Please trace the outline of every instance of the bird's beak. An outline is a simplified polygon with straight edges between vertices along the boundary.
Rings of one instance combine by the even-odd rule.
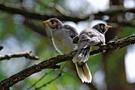
[[[51,25],[51,22],[47,20],[42,22],[44,23],[43,24]]]
[[[113,27],[109,25],[108,25],[105,27],[108,29]]]

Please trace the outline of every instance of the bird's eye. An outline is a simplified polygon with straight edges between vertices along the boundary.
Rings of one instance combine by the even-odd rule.
[[[54,21],[51,21],[52,24],[54,24]]]
[[[51,22],[53,26],[56,26],[57,24],[58,23],[54,21],[52,22]]]
[[[99,27],[102,29],[104,29],[104,26],[102,25]]]

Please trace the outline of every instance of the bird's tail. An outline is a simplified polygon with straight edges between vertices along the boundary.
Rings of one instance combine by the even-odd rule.
[[[88,60],[90,48],[88,45],[88,47],[79,49],[78,50],[72,61],[75,63],[80,62],[86,62]]]
[[[91,83],[92,79],[92,76],[88,66],[86,63],[75,63],[76,68],[77,72],[78,75],[83,83],[86,82],[87,83]]]
[[[89,56],[90,46],[87,46],[87,47],[79,49],[78,50],[76,54],[73,59],[73,61],[75,64],[78,75],[80,78],[82,82],[90,83],[92,80],[92,76],[88,66],[86,63],[86,61],[87,61]]]

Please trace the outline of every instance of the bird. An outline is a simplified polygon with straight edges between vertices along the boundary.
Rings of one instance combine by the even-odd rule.
[[[51,33],[52,39],[51,37],[52,41],[52,42],[56,50],[61,54],[66,54],[72,51],[77,50],[77,48],[78,48],[76,43],[73,42],[73,40],[75,37],[79,37],[78,36],[77,30],[73,27],[69,25],[65,24],[62,23],[59,19],[55,18],[50,18],[50,19],[43,21],[43,24],[47,25]]]
[[[76,29],[73,27],[69,25],[65,24],[62,23],[59,19],[55,18],[51,18],[42,22],[44,23],[42,24],[46,24],[48,27],[51,33],[52,41],[53,44],[56,50],[61,54],[65,54],[75,50],[77,50],[78,47],[76,43],[77,43],[78,39],[77,40],[76,42],[74,39],[74,38],[78,38],[78,34]]]
[[[79,78],[80,76],[81,81],[87,83],[91,83],[92,81],[92,76],[88,66],[86,62],[88,60],[90,52],[91,46],[98,46],[105,45],[105,34],[109,28],[112,28],[112,26],[107,25],[103,23],[99,23],[95,25],[91,28],[87,28],[83,30],[82,31],[79,36],[78,39],[79,37],[78,41],[77,46],[78,44],[78,49],[76,54],[73,58],[72,60],[76,67]]]

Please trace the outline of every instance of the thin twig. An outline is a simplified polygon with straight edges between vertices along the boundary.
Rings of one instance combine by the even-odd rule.
[[[49,81],[40,86],[35,88],[35,90],[38,90],[46,86],[52,82],[58,79],[58,78],[62,76],[62,72],[63,70],[65,65],[64,64],[62,68],[61,68],[59,73],[56,77]]]
[[[50,72],[44,74],[40,79],[30,86],[27,90],[29,90],[33,87],[45,77],[54,71],[55,70],[51,70]]]
[[[61,71],[56,77],[46,83],[39,87],[35,88],[35,90],[36,90],[40,89],[49,84],[57,79],[61,76]]]
[[[2,55],[0,55],[0,61],[5,60],[10,60],[8,59],[13,58],[24,57],[31,60],[39,60],[39,58],[37,56],[33,55],[31,55],[31,51],[27,51],[27,52],[13,53]]]

